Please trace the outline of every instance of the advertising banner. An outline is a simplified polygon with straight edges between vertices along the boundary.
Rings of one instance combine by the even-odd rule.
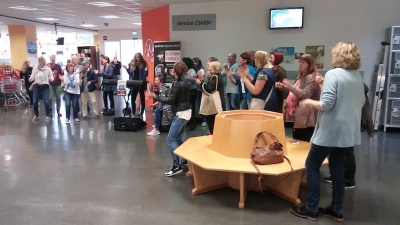
[[[156,77],[157,76],[161,74],[164,75],[164,83],[171,83],[174,79],[174,78],[170,73],[170,69],[172,69],[175,63],[181,61],[181,42],[171,42],[167,41],[169,42],[154,42],[154,61],[155,69],[154,73]]]
[[[323,69],[324,67],[324,46],[306,46],[305,53],[310,55],[313,56],[317,69]]]

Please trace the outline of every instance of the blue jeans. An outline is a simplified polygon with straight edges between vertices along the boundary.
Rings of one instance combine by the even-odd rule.
[[[248,108],[248,102],[247,95],[246,93],[242,94],[244,93],[240,94],[242,95],[242,98],[240,102],[240,109],[243,110],[247,110]]]
[[[306,161],[307,189],[308,193],[306,207],[308,211],[313,212],[317,212],[320,196],[320,168],[322,163],[329,154],[329,164],[330,172],[332,177],[333,193],[332,201],[330,206],[332,210],[338,213],[342,213],[342,208],[345,189],[344,164],[346,152],[353,147],[344,148],[334,147],[327,147],[311,144],[311,148]]]
[[[161,106],[158,106],[155,110],[154,115],[155,113],[155,129],[159,130],[160,125],[161,127],[162,116],[163,110],[163,106],[159,105]]]
[[[231,93],[227,93],[226,96],[227,110],[235,110],[239,109],[238,94]]]
[[[175,116],[170,127],[169,133],[168,133],[166,141],[170,151],[173,161],[173,165],[178,166],[179,164],[179,157],[173,153],[184,141],[183,139],[185,134],[185,127],[189,120],[186,120],[182,119],[177,117],[179,116]]]
[[[64,93],[65,100],[66,118],[69,119],[70,119],[70,113],[71,107],[72,105],[73,113],[73,119],[74,119],[78,118],[79,104],[78,102],[79,100],[80,95],[78,94],[74,94],[67,92]]]
[[[33,105],[34,113],[37,117],[39,115],[39,111],[38,107],[39,97],[41,95],[43,99],[45,107],[45,112],[46,116],[50,116],[50,103],[49,105],[50,90],[49,85],[35,85],[33,91]]]

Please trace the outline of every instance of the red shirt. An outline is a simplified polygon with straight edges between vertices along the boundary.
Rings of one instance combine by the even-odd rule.
[[[51,63],[47,66],[53,71],[53,75],[54,79],[53,82],[49,83],[52,84],[57,85],[61,85],[61,79],[59,77],[60,74],[63,75],[63,71],[60,65],[57,64],[51,65]]]

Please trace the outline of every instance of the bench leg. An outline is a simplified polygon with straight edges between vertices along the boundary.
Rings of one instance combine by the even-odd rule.
[[[244,209],[245,200],[247,195],[246,174],[242,173],[240,173],[240,196],[239,207],[240,209]]]
[[[266,176],[266,180],[265,183],[268,189],[274,194],[282,198],[287,200],[292,203],[296,205],[300,205],[301,202],[298,196],[300,185],[301,180],[303,171],[294,171],[296,172],[292,172],[289,176],[287,174],[278,176]]]
[[[222,172],[212,171],[206,170],[196,165],[192,164],[192,169],[195,187],[192,191],[192,194],[195,195],[215,190],[223,188],[228,186],[228,173],[226,172]]]
[[[186,177],[191,178],[193,177],[193,171],[192,173],[193,169],[193,164],[190,162],[188,162],[188,172],[186,173]]]

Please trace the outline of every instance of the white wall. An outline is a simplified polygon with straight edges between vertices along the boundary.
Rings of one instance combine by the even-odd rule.
[[[100,54],[104,54],[105,47],[104,44],[103,36],[107,36],[107,40],[105,41],[115,41],[128,40],[132,40],[133,38],[142,39],[142,34],[141,29],[125,29],[121,30],[102,30],[98,32],[99,38],[99,46]],[[138,35],[136,36],[132,36],[132,32],[134,32],[134,31],[138,32]]]
[[[226,61],[226,57],[229,52],[241,53],[250,50],[265,50],[269,52],[271,47],[288,46],[294,46],[297,52],[305,52],[305,45],[325,45],[325,70],[331,68],[330,48],[340,41],[346,40],[355,42],[359,47],[362,54],[362,66],[360,70],[364,71],[364,78],[367,84],[371,86],[374,67],[378,60],[381,48],[380,42],[386,39],[386,28],[396,25],[400,25],[400,0],[317,0],[238,0],[240,1],[219,2],[188,4],[178,4],[170,5],[170,15],[176,15],[217,13],[217,31],[171,31],[171,41],[182,41],[182,55],[189,57],[200,57],[203,62],[210,56],[215,56],[221,61]],[[305,7],[304,29],[296,30],[269,30],[268,26],[269,20],[269,9],[277,7],[297,7]],[[297,70],[297,63],[282,65],[288,70]]]

